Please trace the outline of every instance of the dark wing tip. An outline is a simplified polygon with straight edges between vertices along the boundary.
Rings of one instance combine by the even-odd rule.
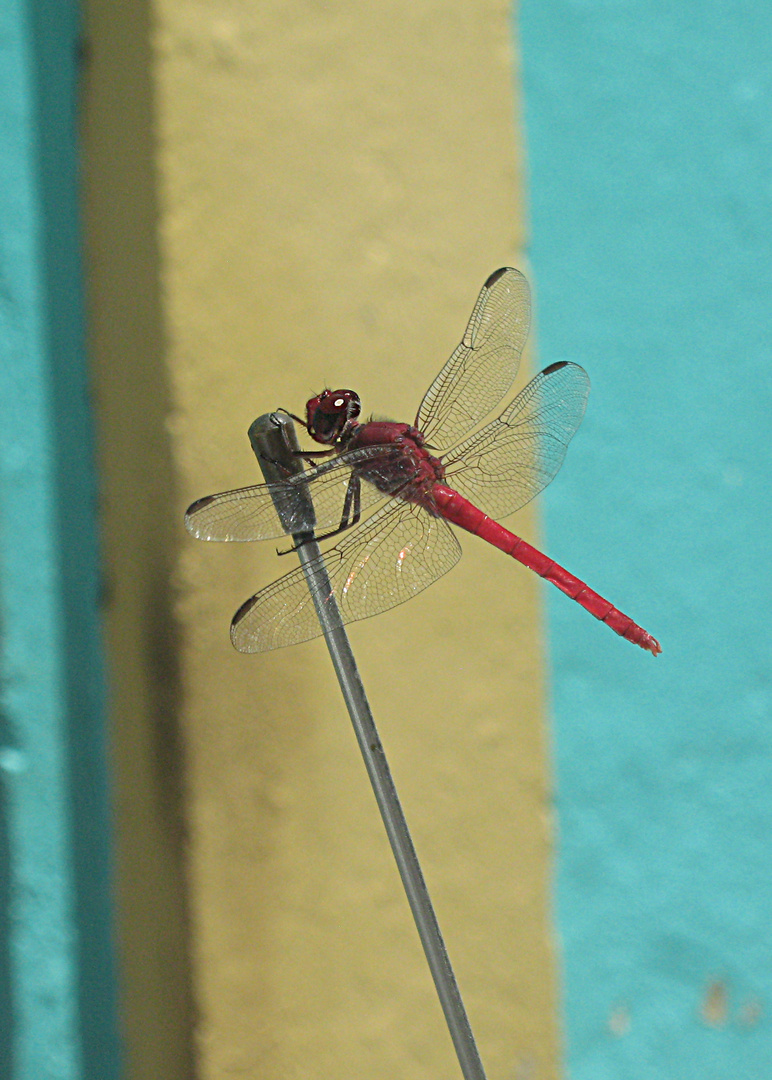
[[[255,594],[243,603],[238,609],[232,618],[230,630],[230,636],[232,644],[237,651],[242,652],[254,651],[246,648],[245,648],[239,637],[239,629],[240,625],[255,605],[259,594]]]
[[[213,494],[202,498],[196,501],[189,506],[185,514],[184,520],[186,528],[191,532],[195,532],[195,524],[193,520],[196,514],[209,505],[214,501],[215,497]]]
[[[257,595],[253,595],[240,606],[234,615],[231,622],[231,631],[235,630],[254,606],[257,599]]]
[[[491,288],[506,274],[512,271],[515,268],[507,267],[502,267],[490,274],[485,283],[484,287]]]
[[[544,368],[541,374],[551,374],[567,366],[571,362],[567,361],[558,361]]]

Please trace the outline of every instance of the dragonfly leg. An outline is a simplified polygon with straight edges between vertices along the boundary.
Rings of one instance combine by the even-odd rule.
[[[316,459],[327,457],[336,453],[335,447],[324,451],[315,451],[293,450],[293,454],[302,458],[308,465],[314,465]]]
[[[302,458],[309,464],[314,465],[313,459],[325,457],[339,452],[334,447],[323,451],[308,451],[292,449],[289,451],[294,455]],[[309,427],[308,422],[295,414],[283,408],[280,408],[276,411],[282,413],[300,425],[304,430],[309,431]]]
[[[309,466],[315,466],[315,458],[320,458],[335,453],[334,449],[327,451],[323,451],[317,452],[291,449],[290,452],[293,456],[302,458]],[[263,459],[269,462],[282,472],[287,478],[296,474],[286,466],[288,465],[277,459],[263,457]]]
[[[300,417],[293,413],[283,408],[275,410],[284,414],[307,430],[307,422]]]
[[[266,461],[272,465],[281,473],[283,477],[289,478],[294,474],[282,460],[266,457],[261,455],[262,460]]]
[[[352,473],[348,484],[342,512],[340,525],[335,529],[324,534],[312,537],[318,542],[323,541],[339,534],[354,526],[359,522],[361,515],[361,484],[360,479],[357,475]],[[280,555],[288,554],[297,550],[306,540],[284,551],[276,551]]]
[[[352,473],[347,488],[340,524],[337,529],[316,537],[319,542],[332,537],[358,524],[361,516],[361,482],[356,473]]]

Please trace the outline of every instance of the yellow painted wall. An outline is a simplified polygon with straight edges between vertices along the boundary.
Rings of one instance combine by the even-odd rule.
[[[524,205],[508,5],[500,1],[390,0],[374,5],[155,0],[151,55],[147,50],[148,10],[90,0],[88,20],[92,51],[86,131],[87,201],[92,318],[105,493],[105,536],[112,583],[109,624],[114,703],[124,997],[131,1080],[191,1077],[190,1008],[196,1010],[196,1076],[222,1078],[455,1076],[458,1066],[329,662],[319,641],[256,659],[235,654],[228,640],[229,617],[246,596],[290,567],[272,545],[204,545],[189,539],[181,526],[184,507],[199,495],[260,480],[245,433],[254,417],[279,405],[296,411],[325,384],[357,388],[367,410],[411,421],[422,394],[459,339],[481,283],[500,264],[523,266]],[[352,629],[352,640],[490,1079],[556,1076],[555,992],[550,937],[548,779],[543,720],[543,661],[537,579],[473,538],[462,538],[466,556],[454,573],[406,606]],[[168,575],[175,590],[177,624],[169,622]],[[530,510],[514,526],[533,536]]]

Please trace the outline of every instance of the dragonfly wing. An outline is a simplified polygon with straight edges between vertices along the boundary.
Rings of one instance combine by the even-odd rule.
[[[561,467],[567,448],[583,417],[589,392],[589,378],[581,366],[568,362],[550,365],[530,382],[499,417],[453,450],[444,460],[448,484],[494,518],[505,517],[523,506],[548,485]]]
[[[514,381],[530,325],[530,290],[526,279],[518,270],[503,267],[491,275],[482,288],[462,340],[429,388],[418,411],[416,426],[431,444],[441,447],[451,446],[487,416],[505,395]]]
[[[298,491],[288,484],[251,486],[207,496],[194,502],[185,513],[185,526],[194,537],[205,540],[226,541],[247,541],[276,538],[286,534],[278,516],[277,503],[296,531],[307,531],[314,527],[303,501],[298,499]]]
[[[251,486],[205,497],[192,504],[185,515],[185,525],[190,533],[200,539],[220,541],[248,541],[281,537],[288,532],[302,532],[317,529],[335,529],[340,525],[346,494],[353,470],[367,463],[369,475],[377,482],[382,470],[384,478],[393,474],[392,460],[400,454],[399,448],[392,446],[369,446],[345,453],[277,484]],[[363,510],[386,497],[374,484],[365,482],[360,485],[360,508]],[[313,512],[304,494],[306,487],[313,502]],[[284,528],[279,518],[279,511],[287,524]]]
[[[335,597],[344,623],[350,623],[389,610],[422,591],[454,566],[461,554],[460,545],[447,523],[413,504],[393,498],[345,540],[325,553],[315,564],[323,563],[329,576],[331,595]],[[318,636],[321,631],[303,569],[298,567],[256,594],[238,610],[231,625],[231,639],[236,649],[242,652],[257,653],[295,644]]]

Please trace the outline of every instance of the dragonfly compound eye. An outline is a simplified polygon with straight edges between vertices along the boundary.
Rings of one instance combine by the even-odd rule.
[[[320,403],[325,410],[331,414],[345,415],[346,420],[353,420],[358,417],[361,409],[360,399],[353,390],[343,389],[345,390],[326,391],[320,398]]]
[[[354,422],[359,415],[361,408],[359,397],[354,391],[346,390],[326,390],[316,397],[309,400],[306,407],[309,433],[318,441],[327,444],[334,444],[350,424]]]

